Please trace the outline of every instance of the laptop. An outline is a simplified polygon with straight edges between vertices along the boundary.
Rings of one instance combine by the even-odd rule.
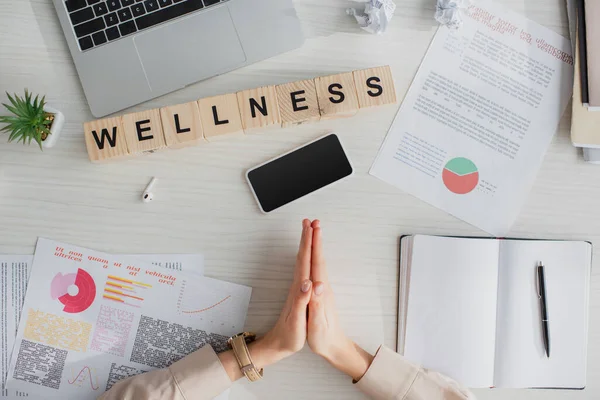
[[[291,0],[53,0],[62,27],[92,113],[96,117],[101,117],[181,88],[198,81],[218,75],[301,46],[304,40],[299,22]]]

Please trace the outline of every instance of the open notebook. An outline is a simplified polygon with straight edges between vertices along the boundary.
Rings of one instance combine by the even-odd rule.
[[[564,388],[577,389],[585,387],[588,321],[588,309],[592,246],[589,242],[480,239],[417,235],[402,237],[400,256],[398,353],[404,354],[407,359],[444,374],[469,387],[542,388]],[[551,353],[548,359],[544,350],[536,276],[536,266],[539,261],[544,262]]]

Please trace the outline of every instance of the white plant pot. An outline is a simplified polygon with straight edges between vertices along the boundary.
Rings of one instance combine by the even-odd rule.
[[[54,114],[54,119],[50,131],[50,133],[44,141],[42,141],[42,148],[52,148],[56,143],[64,126],[65,120],[64,114],[50,106],[46,105],[45,104],[44,111]]]

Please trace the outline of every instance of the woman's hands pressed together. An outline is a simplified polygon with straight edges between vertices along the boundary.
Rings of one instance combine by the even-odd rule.
[[[333,292],[329,283],[326,264],[323,253],[322,230],[318,219],[312,222],[305,219],[302,224],[302,235],[294,273],[294,279],[287,299],[281,314],[273,329],[262,338],[250,346],[251,353],[256,365],[260,367],[272,364],[301,350],[306,341],[314,352],[324,358],[337,369],[358,380],[362,377],[374,358],[347,337],[340,326],[336,309]]]

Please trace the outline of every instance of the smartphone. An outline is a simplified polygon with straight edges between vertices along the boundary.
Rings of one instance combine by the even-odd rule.
[[[247,171],[246,177],[260,208],[264,213],[268,213],[309,194],[353,174],[353,169],[340,141],[339,137],[335,134],[329,134]]]

